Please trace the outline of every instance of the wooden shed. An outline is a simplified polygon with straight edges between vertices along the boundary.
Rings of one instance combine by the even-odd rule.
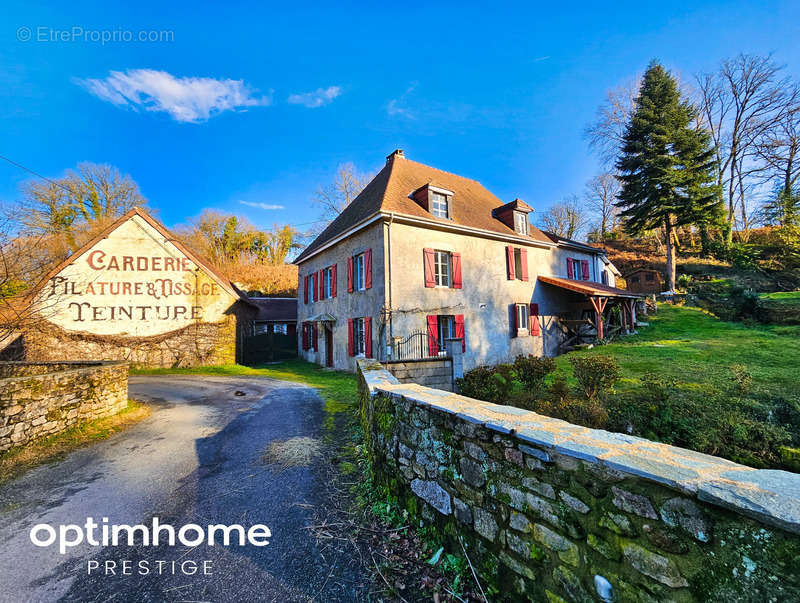
[[[650,269],[640,269],[629,273],[624,276],[626,283],[626,289],[631,292],[644,294],[659,293],[663,290],[662,284],[662,275],[658,270]]]

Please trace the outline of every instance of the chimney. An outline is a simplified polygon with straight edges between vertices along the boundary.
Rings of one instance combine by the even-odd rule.
[[[394,158],[404,158],[404,153],[402,149],[396,149],[390,154],[386,157],[387,163],[391,161]]]

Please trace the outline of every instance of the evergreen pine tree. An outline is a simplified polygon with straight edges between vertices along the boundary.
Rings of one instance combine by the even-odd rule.
[[[676,227],[691,224],[706,224],[718,214],[719,197],[714,182],[713,150],[708,132],[694,126],[696,110],[690,103],[682,100],[675,79],[658,63],[653,60],[645,73],[633,114],[625,132],[621,154],[617,162],[622,188],[616,205],[622,209],[621,214],[626,230],[632,234],[639,234],[646,230],[663,229],[666,251],[666,275],[669,290],[675,291],[675,247],[674,240]]]

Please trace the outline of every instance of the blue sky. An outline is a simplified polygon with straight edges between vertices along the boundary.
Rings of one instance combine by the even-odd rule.
[[[464,3],[337,3],[333,5],[238,3],[137,2],[114,6],[107,2],[42,3],[6,1],[0,34],[0,153],[52,178],[81,161],[112,164],[133,177],[167,226],[178,224],[208,208],[237,213],[263,227],[286,222],[304,227],[320,213],[311,203],[315,188],[330,181],[339,163],[352,162],[362,171],[377,171],[393,148],[404,148],[407,157],[479,180],[503,200],[520,197],[540,211],[568,194],[579,193],[598,167],[582,135],[607,89],[629,81],[655,57],[686,79],[739,52],[773,54],[792,76],[798,76],[800,2],[635,2],[510,4]],[[104,32],[171,31],[172,42],[93,41]],[[27,174],[0,161],[0,200],[14,199]],[[71,34],[78,27],[76,40],[54,41],[54,37]]]

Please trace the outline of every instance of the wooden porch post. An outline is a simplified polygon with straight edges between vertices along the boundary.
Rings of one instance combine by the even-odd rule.
[[[597,339],[603,339],[603,312],[609,298],[597,297],[590,297],[589,299],[595,311],[596,315]]]

